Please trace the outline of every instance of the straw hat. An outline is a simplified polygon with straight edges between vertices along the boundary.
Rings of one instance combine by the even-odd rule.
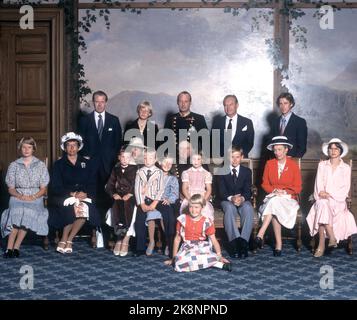
[[[146,148],[143,142],[143,140],[139,137],[132,137],[128,145],[128,147],[130,147],[135,148],[133,147],[145,149]]]
[[[267,147],[268,150],[272,151],[274,145],[284,145],[288,146],[289,149],[292,149],[293,147],[293,145],[291,144],[286,136],[276,136],[274,137],[273,137],[270,143]]]
[[[83,147],[83,140],[81,136],[73,132],[69,132],[67,133],[61,137],[61,148],[64,152],[65,150],[65,144],[67,141],[74,140],[78,141],[79,147],[78,151],[82,149]]]
[[[342,147],[343,151],[341,155],[340,156],[342,159],[347,154],[349,150],[348,145],[339,139],[337,138],[332,138],[329,142],[325,143],[322,144],[322,151],[327,157],[328,155],[328,148],[329,144],[336,143],[340,144]]]

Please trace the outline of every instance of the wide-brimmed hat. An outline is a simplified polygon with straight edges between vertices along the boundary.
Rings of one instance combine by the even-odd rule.
[[[293,148],[293,146],[286,136],[277,136],[273,137],[270,143],[267,147],[268,150],[272,151],[274,145],[286,145],[289,149]]]
[[[65,150],[65,143],[68,141],[73,140],[78,141],[79,147],[78,151],[82,149],[83,147],[83,140],[81,136],[80,135],[73,132],[69,132],[67,133],[61,137],[61,148],[64,152]]]
[[[343,150],[343,151],[340,156],[342,158],[347,154],[349,150],[348,145],[339,139],[337,138],[332,138],[329,142],[325,143],[322,144],[322,151],[327,157],[328,155],[328,146],[333,143],[337,143],[341,145]]]
[[[146,149],[146,147],[143,142],[143,140],[139,137],[132,137],[128,145],[126,146],[133,148],[135,147],[138,148]]]

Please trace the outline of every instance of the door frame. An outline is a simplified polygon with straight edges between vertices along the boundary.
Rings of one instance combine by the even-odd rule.
[[[60,152],[59,143],[61,135],[66,131],[65,118],[68,113],[66,109],[66,99],[65,88],[66,84],[65,82],[67,70],[65,62],[64,47],[64,18],[63,9],[57,8],[44,8],[34,7],[34,22],[46,21],[50,22],[51,28],[50,32],[51,36],[51,41],[50,45],[51,49],[51,72],[51,78],[50,93],[51,97],[50,124],[51,128],[50,145],[50,154],[48,154],[48,159],[52,162],[60,156]],[[0,21],[14,22],[19,21],[22,16],[19,12],[19,8],[1,8],[0,13]]]

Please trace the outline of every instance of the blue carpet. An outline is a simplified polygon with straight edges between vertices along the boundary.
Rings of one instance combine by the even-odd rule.
[[[20,259],[0,259],[0,299],[53,299],[57,300],[108,299],[159,299],[164,300],[193,299],[197,300],[248,299],[357,299],[357,255],[349,256],[344,249],[336,249],[329,255],[316,260],[305,247],[298,254],[289,242],[284,243],[283,257],[273,257],[271,248],[267,246],[243,260],[232,260],[233,268],[231,273],[213,268],[191,273],[177,273],[170,268],[163,265],[164,256],[156,254],[151,257],[116,257],[107,249],[91,249],[87,242],[79,238],[73,245],[74,250],[73,254],[62,255],[55,252],[52,246],[49,251],[44,251],[39,245],[27,244],[22,246]],[[327,265],[333,268],[334,276],[334,289],[320,289],[320,268]],[[25,265],[32,266],[34,275],[33,289],[21,290],[20,285],[21,274],[19,269]],[[353,248],[357,248],[357,240],[355,236]]]

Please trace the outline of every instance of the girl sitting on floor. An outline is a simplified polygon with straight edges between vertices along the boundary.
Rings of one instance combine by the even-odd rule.
[[[173,247],[173,259],[166,260],[165,264],[174,266],[175,271],[180,272],[185,272],[194,271],[211,267],[214,267],[229,271],[232,270],[230,262],[222,256],[221,248],[215,236],[215,229],[211,220],[202,215],[202,211],[205,205],[205,200],[203,196],[199,194],[194,194],[189,201],[189,214],[183,214],[179,216],[176,228],[176,234]],[[215,251],[213,252],[209,241],[210,240]],[[179,250],[181,238],[183,242]]]

